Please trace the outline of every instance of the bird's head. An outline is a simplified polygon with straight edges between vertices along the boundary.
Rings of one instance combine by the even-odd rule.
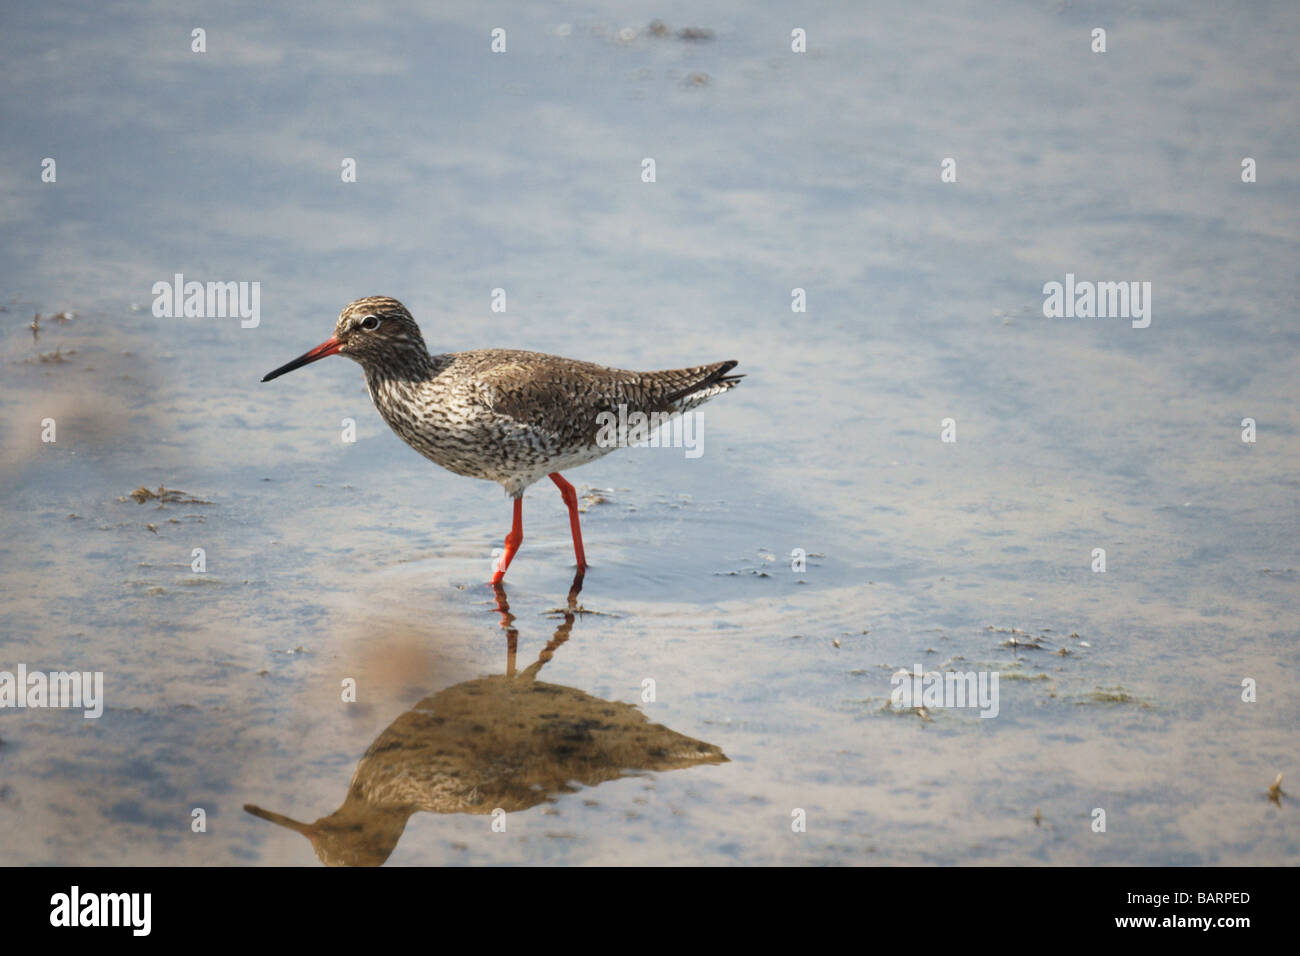
[[[378,368],[387,365],[400,368],[416,365],[428,355],[419,326],[401,302],[388,297],[374,296],[355,300],[343,309],[338,318],[333,336],[315,348],[267,374],[261,381],[268,381],[310,363],[335,354],[345,355],[368,368]]]
[[[355,805],[350,795],[344,806],[334,813],[311,824],[303,823],[251,804],[243,805],[246,812],[301,834],[309,839],[318,858],[327,866],[380,866],[388,859],[399,841],[411,811],[368,805]]]

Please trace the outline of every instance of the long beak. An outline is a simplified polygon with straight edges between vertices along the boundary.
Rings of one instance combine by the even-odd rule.
[[[243,809],[249,813],[300,833],[312,839],[316,834],[316,830],[314,826],[296,821],[284,816],[251,804],[245,804]]]
[[[323,343],[284,365],[266,374],[261,381],[266,382],[298,368],[337,353],[341,347],[341,343],[336,337],[332,337]]]

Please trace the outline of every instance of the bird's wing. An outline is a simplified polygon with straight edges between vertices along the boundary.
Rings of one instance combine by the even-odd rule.
[[[735,360],[682,369],[648,372],[627,371],[538,353],[501,351],[482,362],[474,372],[477,398],[495,414],[512,420],[515,424],[556,436],[560,440],[593,444],[600,425],[596,417],[605,412],[617,413],[623,405],[627,414],[679,412],[732,387],[740,377],[726,374],[736,365]]]
[[[593,444],[599,427],[596,418],[600,412],[616,408],[621,401],[626,404],[636,388],[633,374],[586,363],[570,362],[525,352],[501,357],[485,367],[477,369],[474,376],[477,397],[497,417],[507,419],[516,426],[543,433],[564,444]]]

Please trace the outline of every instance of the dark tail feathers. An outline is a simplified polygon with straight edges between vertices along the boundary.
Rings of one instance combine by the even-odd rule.
[[[673,404],[696,393],[715,386],[732,387],[743,378],[744,374],[730,375],[726,374],[738,364],[738,360],[729,360],[717,364],[710,372],[698,381],[669,395],[664,401],[669,404]]]

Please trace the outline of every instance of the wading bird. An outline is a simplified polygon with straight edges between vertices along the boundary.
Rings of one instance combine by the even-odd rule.
[[[635,413],[660,417],[684,412],[735,386],[742,376],[728,374],[737,363],[733,360],[674,370],[642,372],[627,371],[531,351],[490,349],[430,355],[416,321],[399,301],[385,297],[368,297],[351,302],[339,315],[332,338],[263,377],[264,382],[333,354],[346,356],[361,364],[370,395],[381,416],[406,443],[430,460],[457,474],[498,482],[513,499],[513,523],[491,581],[499,584],[522,542],[522,494],[527,487],[545,476],[556,484],[567,507],[578,571],[587,569],[581,534],[576,490],[559,472],[599,459],[620,444],[599,438],[603,416]]]

